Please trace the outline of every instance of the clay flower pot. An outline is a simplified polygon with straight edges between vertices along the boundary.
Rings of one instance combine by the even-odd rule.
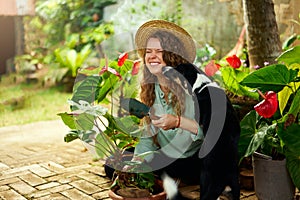
[[[166,194],[164,190],[163,189],[162,183],[161,181],[157,181],[157,189],[154,189],[159,192],[156,194],[151,195],[146,197],[124,197],[118,194],[117,193],[118,188],[114,188],[110,190],[109,189],[108,196],[113,200],[165,200],[166,198]]]

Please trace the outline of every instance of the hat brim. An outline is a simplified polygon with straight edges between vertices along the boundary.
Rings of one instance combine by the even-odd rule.
[[[136,33],[135,38],[135,44],[138,50],[146,48],[146,44],[150,36],[154,33],[160,30],[163,31],[169,32],[174,35],[183,43],[184,49],[186,51],[186,55],[185,59],[190,62],[193,63],[195,59],[196,55],[196,48],[195,43],[190,34],[185,30],[181,27],[177,25],[174,23],[163,20],[152,20],[147,22],[140,26]]]

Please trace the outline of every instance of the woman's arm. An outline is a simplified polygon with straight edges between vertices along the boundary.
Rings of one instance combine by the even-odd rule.
[[[167,130],[176,128],[180,128],[188,131],[196,135],[198,134],[198,131],[199,127],[198,123],[194,120],[181,116],[180,117],[175,115],[169,114],[166,114],[159,116],[160,118],[156,120],[153,119],[152,122],[153,125],[164,130]]]

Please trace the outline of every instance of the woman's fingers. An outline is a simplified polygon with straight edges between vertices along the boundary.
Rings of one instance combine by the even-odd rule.
[[[155,120],[155,119],[152,120],[152,124],[157,127],[159,128],[163,128],[161,129],[166,130],[174,128],[176,125],[174,127],[174,123],[176,122],[175,116],[170,114],[164,114],[166,115],[161,115],[159,119]]]

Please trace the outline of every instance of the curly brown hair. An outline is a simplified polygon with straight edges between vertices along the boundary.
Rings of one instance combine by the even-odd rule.
[[[180,55],[185,55],[184,48],[182,42],[175,36],[168,32],[162,31],[158,31],[153,34],[148,38],[156,38],[160,41],[163,51],[163,59],[167,66],[175,67],[180,64],[187,63],[189,62]],[[144,64],[143,68],[140,98],[142,102],[149,106],[153,106],[155,99],[155,88],[154,84],[157,80],[156,76],[152,74]],[[176,87],[176,83],[172,81],[167,81],[167,85],[166,85],[169,89],[169,93],[172,93],[171,97],[172,101],[171,104],[176,114],[180,116],[185,109],[185,93],[181,87]],[[142,58],[145,64],[145,59],[146,49],[140,49],[139,54]],[[145,120],[148,125],[151,122],[148,116]]]

